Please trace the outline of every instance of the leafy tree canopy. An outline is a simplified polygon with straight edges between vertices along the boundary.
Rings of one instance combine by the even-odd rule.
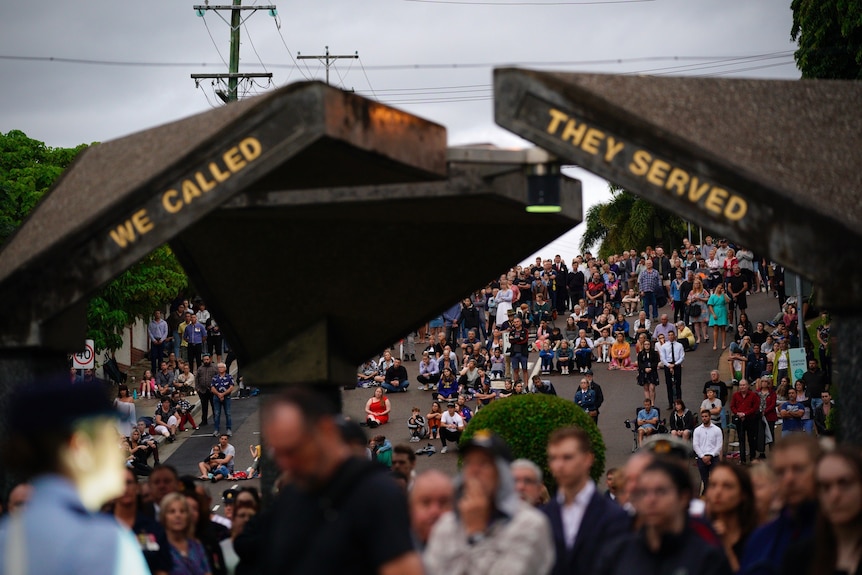
[[[147,317],[156,309],[161,308],[188,285],[185,273],[169,248],[163,245],[100,290],[90,301],[87,314],[88,338],[93,339],[97,350],[115,350],[122,346],[122,331],[139,317]],[[83,144],[75,148],[52,148],[39,141],[29,138],[22,131],[14,130],[4,134],[0,133],[0,247],[19,226],[57,179],[87,145]]]
[[[642,250],[646,245],[662,244],[668,251],[681,243],[685,230],[684,221],[677,216],[619,187],[611,185],[610,189],[612,196],[611,201],[593,206],[588,210],[586,217],[586,229],[581,240],[581,250],[586,251],[596,244],[601,243],[598,255],[602,258],[630,249]]]
[[[799,44],[794,55],[797,65],[804,78],[839,79],[862,80],[862,0],[793,0],[790,7],[793,12],[793,23],[790,37]]]

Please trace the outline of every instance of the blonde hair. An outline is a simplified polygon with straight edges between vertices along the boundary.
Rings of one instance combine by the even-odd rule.
[[[170,506],[175,503],[180,503],[187,513],[187,524],[185,534],[186,538],[192,538],[194,534],[195,526],[192,521],[191,512],[185,495],[178,492],[174,492],[166,494],[159,504],[159,522],[166,530],[166,518],[167,512]]]

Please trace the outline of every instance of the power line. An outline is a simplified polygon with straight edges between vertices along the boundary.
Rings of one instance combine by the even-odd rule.
[[[680,61],[711,61],[752,58],[777,54],[777,52],[743,56],[660,56],[590,60],[560,61],[535,61],[452,63],[371,65],[364,69],[382,71],[391,70],[452,69],[485,68],[509,66],[562,67],[633,64],[643,62]],[[216,63],[194,62],[127,61],[44,56],[0,55],[0,60],[11,60],[104,66],[158,67],[220,66]],[[270,68],[287,69],[300,66],[290,55],[294,64],[270,63],[265,64]]]
[[[372,86],[369,78],[361,59],[360,57],[359,62],[360,66],[367,83],[368,83],[369,88],[374,99],[379,99],[373,87]]]

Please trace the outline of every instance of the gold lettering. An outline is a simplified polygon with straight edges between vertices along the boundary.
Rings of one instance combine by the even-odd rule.
[[[559,128],[560,124],[568,119],[568,115],[558,110],[552,108],[549,111],[549,115],[551,116],[551,120],[547,128],[547,133],[551,134],[555,134]]]
[[[608,137],[606,141],[607,143],[607,150],[604,156],[605,162],[610,163],[613,159],[619,152],[623,150],[624,146],[624,142],[618,142],[612,137]]]
[[[747,211],[747,202],[743,199],[733,194],[729,199],[725,207],[724,215],[728,220],[737,221],[746,215]]]
[[[581,144],[581,148],[585,151],[593,155],[598,154],[599,150],[598,146],[603,138],[605,137],[604,133],[594,128],[589,128]]]
[[[116,228],[116,230],[110,230],[110,236],[120,248],[125,248],[129,244],[134,242],[136,238],[132,221],[128,220]]]
[[[260,142],[256,139],[252,137],[249,137],[240,142],[239,147],[242,154],[247,161],[251,161],[260,156],[262,149]]]
[[[195,179],[199,187],[202,192],[207,192],[211,190],[216,186],[216,182],[212,181],[208,181],[202,172],[196,172]]]
[[[651,155],[646,150],[637,150],[633,156],[633,160],[629,166],[629,171],[636,176],[644,176],[647,172],[652,159]]]
[[[669,190],[674,189],[679,197],[685,194],[685,187],[689,180],[689,175],[683,170],[679,168],[673,168],[668,177],[665,188]]]
[[[182,188],[183,198],[185,204],[189,204],[193,201],[195,197],[201,196],[201,192],[194,183],[189,180],[184,180],[182,184]]]
[[[246,161],[240,156],[238,147],[233,147],[223,154],[223,158],[225,165],[231,172],[235,173],[241,169],[246,165]]]
[[[582,139],[587,128],[586,124],[577,124],[574,119],[570,119],[567,123],[560,137],[563,141],[571,140],[571,143],[576,146],[580,145]]]
[[[146,209],[142,209],[133,214],[131,219],[136,229],[140,235],[144,235],[153,229],[154,225],[147,215]]]
[[[717,214],[721,214],[724,207],[725,200],[729,195],[727,191],[721,188],[713,187],[710,192],[704,204],[705,208]]]
[[[710,186],[707,182],[702,185],[699,185],[699,181],[697,177],[692,177],[690,186],[689,191],[689,200],[694,203],[697,203],[709,190]]]
[[[214,161],[209,164],[209,169],[211,174],[218,183],[222,182],[226,180],[231,176],[230,172],[223,172]]]
[[[183,203],[178,200],[179,193],[175,190],[172,189],[167,191],[163,194],[162,203],[165,210],[169,213],[177,213],[182,209]]]
[[[667,170],[670,169],[670,165],[666,162],[658,159],[656,159],[652,164],[647,175],[647,180],[654,185],[660,187],[664,186]]]

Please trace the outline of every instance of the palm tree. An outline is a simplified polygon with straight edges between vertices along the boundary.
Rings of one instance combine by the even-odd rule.
[[[647,201],[624,189],[611,184],[610,189],[613,198],[608,202],[592,206],[588,211],[586,217],[586,229],[581,239],[580,250],[585,251],[600,242],[599,257],[604,258],[631,248],[642,249],[648,245],[662,244],[669,251],[680,243],[684,233],[684,221],[677,216]]]

